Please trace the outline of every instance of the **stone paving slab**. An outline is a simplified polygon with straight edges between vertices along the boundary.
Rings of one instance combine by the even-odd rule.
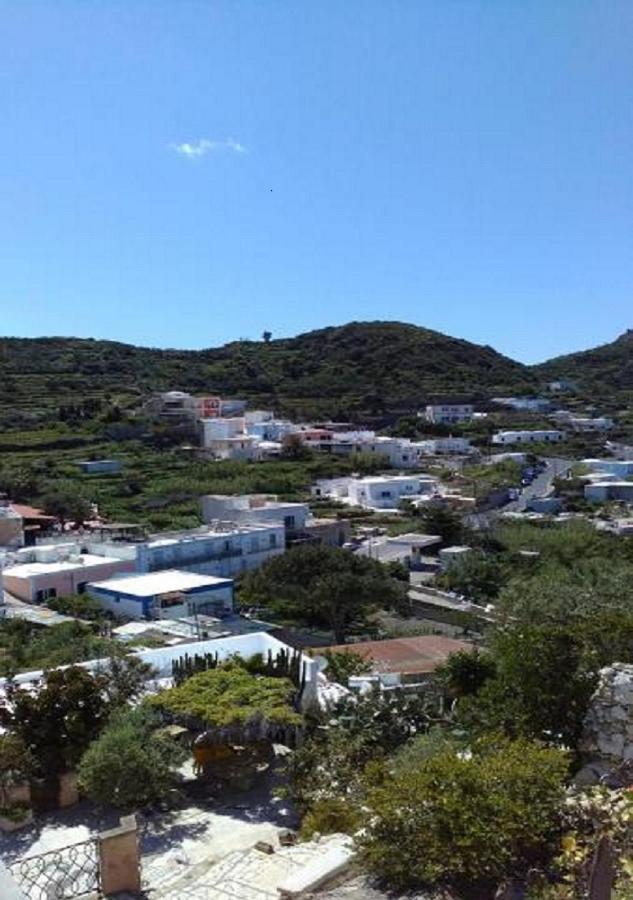
[[[307,864],[327,850],[330,842],[327,838],[317,843],[312,842],[281,848],[269,855],[253,848],[247,851],[232,853],[205,868],[203,864],[183,873],[181,877],[163,885],[151,892],[152,900],[227,900],[278,900],[277,887],[293,872]]]

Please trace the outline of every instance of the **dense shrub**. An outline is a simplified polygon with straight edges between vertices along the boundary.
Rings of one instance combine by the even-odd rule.
[[[83,756],[79,768],[79,784],[87,796],[95,802],[114,806],[124,809],[133,809],[163,799],[174,783],[176,766],[186,759],[187,752],[163,731],[158,728],[159,720],[157,714],[142,706],[135,709],[122,709],[117,712],[97,740],[92,743]]]
[[[383,778],[381,783],[370,787],[366,802],[370,810],[360,842],[364,862],[376,873],[398,886],[451,885],[468,898],[493,896],[497,885],[507,877],[549,860],[558,834],[558,810],[563,798],[567,760],[563,752],[524,740],[515,741],[497,740],[494,744],[475,748],[473,754],[452,750],[437,753]]]

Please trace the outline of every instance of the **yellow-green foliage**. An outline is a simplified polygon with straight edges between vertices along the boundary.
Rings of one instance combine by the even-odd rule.
[[[272,725],[287,726],[302,724],[302,717],[291,707],[295,689],[290,679],[255,675],[251,674],[238,664],[231,662],[219,668],[205,671],[193,676],[178,686],[162,692],[151,699],[151,703],[177,716],[194,717],[216,728],[246,725],[257,720],[264,720]]]

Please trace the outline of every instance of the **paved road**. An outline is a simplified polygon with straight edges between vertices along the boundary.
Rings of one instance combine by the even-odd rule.
[[[567,473],[574,464],[574,460],[555,457],[543,458],[547,465],[545,470],[538,475],[531,484],[525,487],[518,499],[485,513],[474,513],[465,518],[469,526],[476,529],[481,529],[489,527],[491,523],[500,513],[509,512],[521,512],[525,510],[529,499],[548,495],[551,491],[554,479]]]
[[[537,497],[547,496],[552,490],[553,482],[556,478],[565,475],[573,465],[575,461],[561,458],[546,458],[547,467],[537,477],[532,483],[524,488],[517,501],[504,507],[502,511],[525,511],[528,500]]]

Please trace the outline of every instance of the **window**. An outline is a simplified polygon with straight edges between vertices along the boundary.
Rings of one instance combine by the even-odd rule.
[[[295,515],[289,515],[284,517],[284,525],[286,529],[295,529]]]
[[[269,536],[269,541],[270,547],[276,547],[277,545],[277,537],[274,533]]]
[[[85,593],[87,585],[87,582],[79,582],[77,586],[77,593],[81,595]]]

